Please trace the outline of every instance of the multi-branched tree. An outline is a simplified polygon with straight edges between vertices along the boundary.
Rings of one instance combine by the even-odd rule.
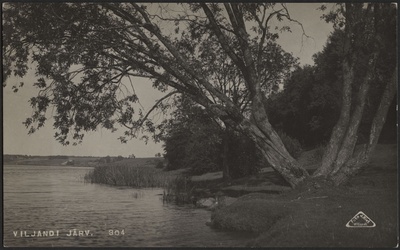
[[[385,121],[389,107],[396,93],[397,74],[396,33],[396,8],[393,4],[372,3],[368,4],[356,3],[347,3],[341,5],[335,10],[324,16],[327,21],[332,21],[337,29],[343,29],[342,43],[340,47],[343,58],[341,74],[342,92],[341,108],[339,118],[333,130],[324,155],[321,165],[313,175],[327,177],[333,180],[335,184],[340,184],[359,171],[368,161],[370,155],[377,143]],[[361,150],[355,151],[359,128],[367,101],[368,94],[373,85],[379,85],[374,87],[374,96],[378,96],[375,112],[371,123],[368,141]]]
[[[288,153],[281,140],[269,122],[264,103],[266,91],[276,84],[276,79],[269,77],[275,69],[274,58],[266,56],[276,45],[274,38],[278,33],[271,28],[271,19],[292,21],[285,4],[195,4],[164,4],[146,6],[134,3],[48,3],[44,4],[30,3],[10,3],[4,6],[3,53],[4,75],[5,79],[12,74],[22,77],[26,74],[29,64],[35,65],[38,79],[34,85],[41,89],[38,95],[30,100],[35,112],[25,123],[31,132],[45,124],[47,107],[54,106],[54,127],[58,129],[55,138],[66,145],[71,135],[74,141],[82,140],[84,132],[102,126],[109,129],[115,129],[115,124],[122,124],[126,129],[125,136],[135,136],[138,129],[145,127],[151,132],[155,129],[148,115],[134,109],[138,99],[134,92],[134,81],[141,77],[151,79],[155,88],[167,92],[166,97],[158,101],[154,107],[164,109],[167,105],[162,105],[164,99],[176,93],[184,94],[203,107],[211,116],[252,139],[264,159],[294,187],[309,177],[307,171]],[[335,17],[342,17],[346,37],[344,47],[351,57],[357,57],[363,48],[353,41],[368,38],[371,45],[367,54],[380,54],[379,46],[375,46],[371,34],[379,33],[379,28],[372,29],[375,20],[388,20],[382,13],[387,6],[375,5],[356,8],[348,3]],[[223,53],[234,74],[238,75],[245,90],[241,95],[248,108],[248,113],[244,112],[232,96],[221,90],[216,81],[218,76],[210,69],[221,66],[212,63]],[[323,164],[319,174],[326,175],[332,167],[332,159],[350,162],[347,156],[341,156],[338,147],[343,144],[338,138],[352,138],[353,134],[346,134],[344,128],[352,132],[352,122],[343,123],[342,116],[334,133]],[[347,87],[353,85],[352,70],[357,60],[345,59],[343,65],[343,85]],[[366,72],[375,72],[375,56],[373,61],[365,66]],[[344,88],[343,107],[347,107],[348,89]],[[358,28],[357,15],[363,15],[363,29]],[[349,172],[347,167],[343,169],[346,177]],[[353,113],[358,113],[357,105]],[[349,112],[343,111],[344,117]]]

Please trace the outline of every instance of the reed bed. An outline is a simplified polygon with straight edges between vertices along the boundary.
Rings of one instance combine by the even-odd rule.
[[[170,179],[166,186],[164,187],[164,191],[163,200],[167,202],[173,202],[182,204],[187,203],[195,203],[196,199],[194,195],[194,191],[195,187],[194,183],[190,180],[190,178],[180,175],[179,175],[174,178]]]
[[[125,164],[112,164],[108,165],[103,165],[97,166],[92,170],[87,173],[84,177],[84,181],[87,183],[105,184],[115,186],[126,186],[136,188],[163,188],[163,201],[168,202],[181,203],[190,203],[194,202],[193,192],[195,188],[193,182],[190,181],[190,178],[177,173],[162,170],[153,166],[138,166],[140,165],[133,166]]]
[[[164,171],[157,169],[153,167],[143,166],[112,165],[100,165],[102,166],[97,166],[92,170],[87,173],[84,177],[84,181],[87,183],[91,183],[104,184],[118,186],[127,186],[137,188],[162,188],[166,187],[175,176],[171,175]]]

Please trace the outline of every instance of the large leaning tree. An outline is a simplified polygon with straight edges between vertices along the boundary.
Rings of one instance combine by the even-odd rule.
[[[218,38],[214,36],[207,39],[198,40],[198,47],[201,52],[199,58],[202,62],[202,73],[212,79],[211,83],[216,90],[228,97],[243,116],[249,117],[251,113],[251,105],[250,94],[246,86],[245,80],[239,69],[235,67],[234,63],[217,41]],[[292,56],[292,54],[286,52],[276,42],[279,37],[278,33],[270,32],[264,37],[268,42],[268,46],[265,46],[258,54],[261,67],[259,73],[259,79],[261,90],[266,97],[279,89],[279,85],[290,75],[293,68],[298,65],[297,59]],[[235,135],[235,125],[225,119],[220,119],[217,117],[210,117],[221,134],[220,138],[223,150],[221,154],[222,158],[223,179],[228,180],[231,178],[230,173],[230,168],[232,164],[229,164],[228,154],[230,142]],[[179,111],[175,113],[178,117],[190,116],[193,111],[199,112],[198,105],[184,97],[179,99],[179,96],[176,100]],[[259,45],[258,41],[250,44],[250,50],[257,50]],[[224,104],[217,98],[211,97],[214,104]],[[196,123],[196,119],[192,117],[188,121]],[[289,27],[283,26],[280,31],[290,29]],[[278,13],[273,13],[270,18],[274,17]],[[191,108],[191,103],[196,106]],[[177,120],[173,116],[171,120]],[[182,100],[185,104],[179,103]],[[185,121],[186,117],[180,121]],[[172,122],[176,125],[176,121]],[[203,150],[211,150],[209,148]],[[182,106],[186,105],[189,107]],[[187,129],[188,127],[182,128]]]
[[[266,93],[277,81],[268,77],[274,70],[274,57],[264,57],[276,44],[274,39],[281,30],[287,30],[286,25],[275,29],[274,21],[288,20],[295,23],[284,4],[261,3],[257,4],[209,4],[203,3],[173,4],[99,3],[10,3],[3,6],[3,62],[5,79],[11,75],[22,77],[26,74],[29,67],[33,65],[38,79],[34,84],[41,91],[30,100],[35,113],[24,122],[31,133],[44,125],[49,114],[48,108],[53,106],[54,127],[58,130],[55,136],[61,143],[68,144],[71,139],[77,142],[82,140],[85,131],[95,130],[99,126],[113,130],[119,124],[126,128],[125,137],[135,136],[137,130],[144,127],[153,132],[155,128],[148,115],[137,110],[138,97],[134,91],[135,81],[141,78],[151,79],[153,87],[165,92],[166,96],[158,101],[154,107],[164,109],[163,100],[177,93],[187,96],[206,110],[211,116],[253,140],[264,159],[294,187],[311,176],[288,152],[268,120],[265,104]],[[360,168],[364,161],[354,160],[353,154],[357,130],[364,105],[363,97],[375,76],[377,63],[381,53],[380,27],[393,18],[393,11],[389,4],[347,4],[338,6],[337,11],[326,15],[327,19],[337,24],[337,28],[344,30],[343,50],[349,54],[343,62],[343,95],[341,116],[334,130],[321,167],[315,175],[330,178],[339,185]],[[244,92],[247,112],[243,112],[234,100],[234,96],[222,91],[212,68],[221,67],[214,58],[219,57],[222,52],[234,75],[238,73]],[[387,110],[386,103],[393,98],[396,76],[395,72],[381,95],[381,101],[371,131],[371,140],[362,159],[367,159],[376,142],[385,119]],[[364,70],[365,81],[354,81],[355,71],[359,72]],[[362,67],[357,67],[361,55],[367,63]],[[366,40],[370,46],[366,48],[360,45],[360,40]],[[357,102],[350,100],[355,94]],[[360,16],[364,22],[358,22]]]

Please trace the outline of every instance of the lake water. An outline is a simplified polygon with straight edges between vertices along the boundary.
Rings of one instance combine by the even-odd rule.
[[[186,206],[179,206],[172,204],[164,204],[161,198],[162,189],[141,189],[123,188],[94,184],[87,184],[83,183],[83,176],[92,168],[60,166],[12,166],[4,165],[3,170],[4,190],[4,223],[3,227],[4,239],[4,246],[13,247],[21,246],[44,247],[71,247],[75,246],[108,247],[220,247],[245,246],[251,236],[240,233],[235,233],[216,230],[209,227],[204,223],[210,220],[211,212],[207,210]]]

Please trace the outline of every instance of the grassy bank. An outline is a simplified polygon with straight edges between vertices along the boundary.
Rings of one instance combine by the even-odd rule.
[[[254,232],[259,236],[249,245],[253,247],[394,247],[397,243],[397,208],[396,195],[393,190],[384,188],[380,190],[372,189],[367,186],[356,188],[346,188],[331,190],[315,190],[303,192],[291,192],[284,195],[274,196],[263,194],[250,194],[242,197],[229,206],[218,209],[212,214],[212,222],[215,227],[229,230]],[[346,223],[361,210],[377,224],[375,228],[347,228]]]
[[[397,199],[397,145],[379,145],[372,156],[371,163],[358,175],[352,178],[347,185],[335,188],[319,183],[312,183],[296,190],[288,191],[278,195],[262,193],[254,193],[239,197],[236,201],[227,206],[218,208],[212,215],[212,226],[219,228],[238,231],[248,231],[258,234],[258,238],[251,243],[251,247],[395,247],[397,243],[398,228]],[[347,222],[361,210],[376,223],[376,227],[370,228],[350,228],[346,227]]]

